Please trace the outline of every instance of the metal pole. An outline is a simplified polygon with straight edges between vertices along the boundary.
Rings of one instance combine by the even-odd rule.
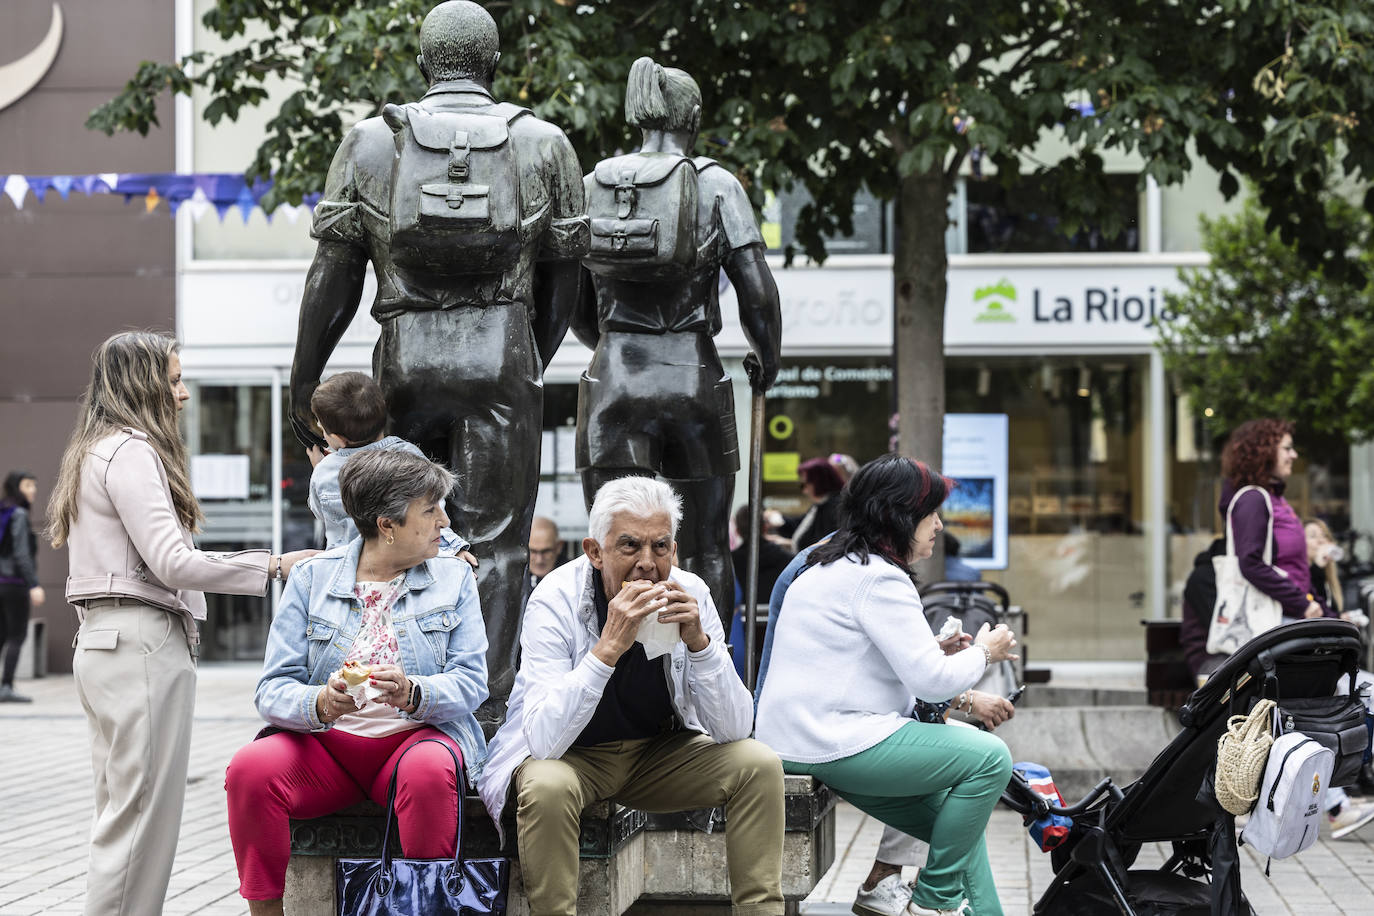
[[[751,413],[749,467],[749,522],[747,560],[744,600],[745,608],[746,684],[752,693],[756,680],[756,636],[759,553],[762,530],[762,461],[764,426],[764,392],[753,391]]]

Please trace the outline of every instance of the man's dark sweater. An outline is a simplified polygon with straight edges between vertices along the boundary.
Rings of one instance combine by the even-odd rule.
[[[585,747],[610,742],[651,737],[673,729],[676,720],[664,667],[664,658],[647,659],[642,643],[636,641],[618,660],[592,717],[572,744]],[[599,629],[605,626],[608,615],[608,601],[601,578],[598,574],[593,576],[593,596]]]

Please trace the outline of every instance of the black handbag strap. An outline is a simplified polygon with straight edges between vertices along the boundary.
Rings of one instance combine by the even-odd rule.
[[[400,766],[406,755],[421,744],[434,743],[444,748],[454,760],[456,781],[457,811],[454,862],[454,875],[461,874],[461,841],[464,818],[464,788],[466,784],[465,770],[462,761],[449,744],[436,738],[427,738],[416,742],[406,749],[398,759],[389,782],[385,825],[382,848],[382,869],[385,874],[390,874],[391,859],[390,840]]]

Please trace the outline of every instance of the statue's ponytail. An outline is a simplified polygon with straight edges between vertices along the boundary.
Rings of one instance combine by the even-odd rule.
[[[663,68],[645,55],[634,62],[629,74],[625,102],[626,120],[630,125],[647,129],[660,129],[665,127],[669,112],[664,93],[666,78]]]

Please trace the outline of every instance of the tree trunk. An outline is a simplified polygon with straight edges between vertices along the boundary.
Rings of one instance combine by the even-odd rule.
[[[942,443],[945,408],[944,328],[948,262],[945,244],[949,190],[941,170],[901,178],[898,200],[897,225],[893,266],[894,292],[894,349],[896,404],[898,413],[898,452],[923,461],[938,470],[942,465]],[[922,578],[928,581],[944,578],[943,544],[937,541],[937,552],[925,566]]]

